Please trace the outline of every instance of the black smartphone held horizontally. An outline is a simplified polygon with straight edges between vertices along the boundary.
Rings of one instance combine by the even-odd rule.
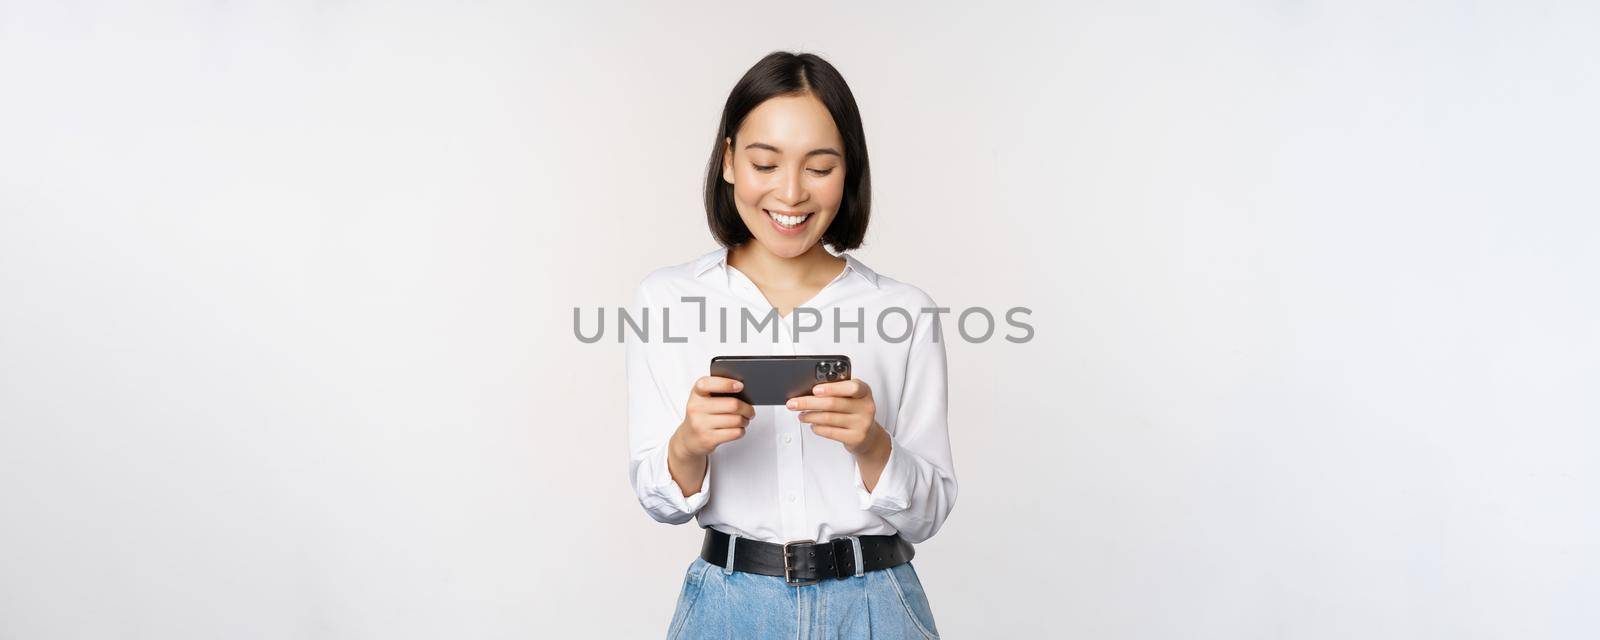
[[[752,405],[783,405],[791,398],[812,395],[812,387],[821,383],[851,379],[850,358],[842,355],[773,355],[769,356],[719,356],[711,359],[709,375],[737,380],[744,384],[742,391],[735,393],[713,393],[714,396],[734,396]]]

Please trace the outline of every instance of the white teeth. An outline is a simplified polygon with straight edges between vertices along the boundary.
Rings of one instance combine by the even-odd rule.
[[[809,217],[810,213],[797,216],[790,216],[778,214],[770,211],[766,211],[770,217],[786,227],[793,227],[799,225]]]

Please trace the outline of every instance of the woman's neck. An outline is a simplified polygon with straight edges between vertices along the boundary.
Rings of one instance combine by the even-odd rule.
[[[727,260],[729,264],[757,283],[782,288],[802,287],[809,283],[832,280],[842,268],[843,259],[828,252],[822,243],[815,244],[803,254],[790,258],[780,257],[770,252],[756,240],[752,239],[730,249]]]

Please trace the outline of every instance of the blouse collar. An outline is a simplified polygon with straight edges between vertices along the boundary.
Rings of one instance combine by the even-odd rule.
[[[693,268],[693,275],[698,278],[718,268],[726,274],[728,249],[724,247],[720,247],[697,259]],[[863,279],[866,283],[875,288],[879,287],[879,275],[849,253],[840,254],[846,261],[845,270]]]

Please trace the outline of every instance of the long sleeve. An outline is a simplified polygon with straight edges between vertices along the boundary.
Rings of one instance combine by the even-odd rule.
[[[686,498],[671,476],[668,466],[668,441],[682,420],[683,411],[672,399],[681,395],[685,400],[689,392],[687,384],[681,389],[668,388],[669,381],[657,376],[671,370],[662,359],[664,345],[655,340],[660,336],[646,332],[652,340],[642,341],[630,330],[624,330],[628,392],[629,474],[634,491],[641,505],[655,521],[672,524],[688,522],[707,502],[711,470],[709,466],[699,491]],[[646,277],[636,291],[629,313],[637,320],[645,313],[651,314],[653,323],[659,323],[663,307],[650,296],[650,278]]]
[[[906,367],[906,374],[892,436],[891,454],[872,492],[867,492],[858,465],[854,473],[860,508],[876,513],[893,525],[906,540],[916,543],[931,538],[940,528],[953,508],[958,491],[948,434],[947,415],[947,367],[945,346],[940,329],[929,314],[920,314],[913,334]],[[924,307],[936,306],[929,297]]]

